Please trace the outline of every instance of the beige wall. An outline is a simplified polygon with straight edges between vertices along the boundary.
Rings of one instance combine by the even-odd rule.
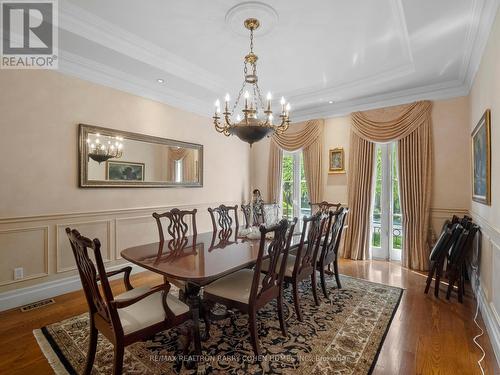
[[[490,206],[471,201],[471,213],[476,222],[481,225],[481,260],[479,269],[481,286],[484,293],[485,303],[484,308],[489,309],[492,313],[489,332],[491,337],[496,338],[496,345],[492,345],[496,348],[497,358],[500,362],[500,32],[500,11],[498,12],[485,51],[470,94],[470,110],[469,133],[473,130],[486,109],[491,109],[491,138],[492,160],[491,188],[492,198]],[[492,329],[496,331],[496,336],[491,331]],[[483,318],[486,313],[483,309]]]
[[[448,100],[434,101],[432,110],[434,146],[433,193],[432,202],[433,227],[438,230],[445,218],[450,216],[451,212],[464,213],[470,208],[470,180],[469,167],[470,163],[469,138],[469,109],[467,96]],[[347,174],[328,174],[328,156],[329,150],[337,147],[343,147],[345,152],[346,170],[349,154],[350,118],[342,117],[326,119],[324,133],[324,163],[323,167],[325,179],[323,194],[325,201],[347,203]],[[269,140],[254,145],[251,158],[252,162],[252,186],[260,188],[267,198],[267,179],[269,147]]]
[[[0,75],[0,154],[1,158],[0,211],[0,292],[74,274],[74,264],[64,231],[66,225],[78,228],[88,236],[102,238],[104,258],[112,264],[120,258],[120,252],[124,247],[153,241],[157,238],[156,227],[151,215],[152,211],[175,207],[197,207],[199,231],[211,228],[207,207],[214,204],[240,202],[249,195],[249,148],[236,138],[226,138],[215,132],[210,119],[179,110],[163,104],[50,71],[11,71],[1,70]],[[204,186],[200,188],[101,188],[83,189],[78,187],[78,158],[77,141],[78,123],[82,123],[204,144]],[[13,281],[13,267],[24,267],[26,279],[19,281]]]

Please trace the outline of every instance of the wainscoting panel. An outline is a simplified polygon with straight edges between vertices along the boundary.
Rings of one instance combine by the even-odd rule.
[[[76,269],[76,266],[73,253],[65,231],[66,226],[77,230],[83,235],[91,239],[98,238],[101,243],[101,254],[104,262],[108,262],[112,260],[111,243],[111,220],[98,220],[94,221],[73,223],[58,224],[56,232],[56,271],[58,273]],[[93,253],[89,253],[93,260]]]
[[[497,360],[500,366],[500,260],[500,230],[490,225],[488,221],[475,213],[471,213],[472,218],[481,228],[479,239],[476,243],[474,251],[479,253],[481,258],[480,261],[479,275],[476,273],[472,275],[473,287],[477,291],[476,295],[484,322],[488,332]]]
[[[1,259],[0,266],[0,286],[42,277],[47,276],[49,272],[48,263],[48,252],[49,246],[48,233],[49,229],[47,225],[39,227],[34,227],[10,229],[0,231],[0,255]],[[14,280],[14,268],[22,267],[24,271],[24,275],[22,279]]]
[[[74,228],[90,239],[97,238],[101,241],[101,250],[107,269],[114,269],[125,263],[119,254],[124,248],[157,241],[158,235],[156,223],[152,216],[153,212],[165,212],[175,207],[181,209],[191,210],[195,208],[198,210],[196,217],[198,232],[212,231],[212,224],[207,208],[222,204],[234,206],[237,202],[219,202],[151,207],[142,207],[127,209],[119,209],[91,212],[82,212],[6,218],[0,218],[0,311],[37,301],[41,298],[50,298],[82,287],[76,273],[73,254],[65,232],[66,227]],[[14,281],[14,271],[16,267],[24,267],[24,278]],[[240,212],[240,224],[244,223]]]
[[[121,259],[120,252],[124,249],[130,247],[154,242],[158,241],[159,237],[156,221],[151,215],[146,216],[139,216],[116,219],[115,236],[116,251],[115,258],[117,259]]]

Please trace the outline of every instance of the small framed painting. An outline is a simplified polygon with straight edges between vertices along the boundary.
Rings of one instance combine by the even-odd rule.
[[[144,181],[144,175],[145,163],[139,163],[116,161],[106,161],[106,172],[107,180],[116,181]]]
[[[485,112],[472,133],[472,199],[477,202],[489,205],[491,204],[491,116],[489,108]]]
[[[335,148],[329,150],[329,174],[332,174],[345,173],[344,158],[344,149],[342,148]]]

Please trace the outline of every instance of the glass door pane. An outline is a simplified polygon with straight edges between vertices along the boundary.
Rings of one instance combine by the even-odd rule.
[[[304,215],[309,216],[311,212],[309,201],[309,195],[305,176],[303,155],[301,151],[299,155],[300,161],[300,217],[303,217]]]
[[[289,219],[293,217],[293,208],[294,186],[294,176],[293,155],[289,153],[283,153],[282,176],[282,202],[281,204],[283,217],[289,218]]]
[[[375,157],[376,160],[375,165],[375,184],[374,191],[375,189],[374,197],[372,217],[372,229],[371,244],[372,248],[381,248],[381,209],[382,181],[382,148],[378,145],[376,146]]]
[[[391,203],[391,234],[392,240],[390,241],[391,245],[391,252],[390,256],[391,260],[401,260],[403,235],[402,224],[402,214],[400,200],[400,191],[398,167],[398,161],[397,144],[396,142],[391,145],[391,168],[392,172],[391,187],[392,194]]]
[[[310,214],[309,197],[305,176],[303,158],[302,152],[289,153],[283,153],[282,176],[282,192],[281,205],[283,217],[290,219],[294,217],[300,217]]]

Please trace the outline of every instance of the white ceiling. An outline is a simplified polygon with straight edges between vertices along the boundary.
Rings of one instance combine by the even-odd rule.
[[[292,104],[292,120],[334,116],[352,111],[402,103],[419,99],[436,99],[467,95],[490,31],[500,0],[272,0],[265,3],[275,11],[276,19],[264,35],[256,33],[254,50],[259,55],[258,69],[261,89],[273,92],[275,98],[284,95]],[[243,78],[242,59],[248,50],[248,36],[235,31],[225,20],[226,13],[239,2],[226,0],[141,1],[123,0],[61,0],[59,4],[60,70],[65,73],[158,100],[186,110],[211,116],[214,100],[228,92],[236,96]],[[258,11],[259,7],[252,2],[247,8]],[[158,84],[157,78],[165,79],[165,84]]]

